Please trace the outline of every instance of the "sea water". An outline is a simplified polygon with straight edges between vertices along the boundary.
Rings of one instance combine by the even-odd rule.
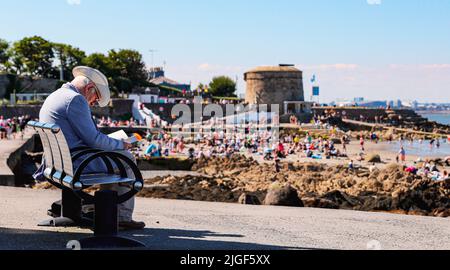
[[[421,114],[421,116],[430,120],[430,121],[434,121],[441,124],[450,125],[450,114]]]
[[[412,143],[406,140],[402,142],[398,141],[391,143],[391,149],[394,151],[400,151],[400,146],[403,145],[407,156],[410,155],[422,157],[424,158],[429,157],[438,157],[442,158],[450,156],[450,141],[442,139],[438,142],[440,142],[440,147],[436,147],[436,141],[431,147],[429,139],[421,143],[417,140]]]

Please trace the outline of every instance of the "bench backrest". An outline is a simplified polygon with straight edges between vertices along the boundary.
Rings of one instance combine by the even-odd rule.
[[[68,145],[64,135],[62,131],[59,132],[54,134],[57,140],[62,159],[63,167],[63,171],[64,171],[66,175],[73,177],[73,166],[72,162],[71,153]]]
[[[54,167],[53,156],[50,145],[50,143],[43,129],[43,124],[37,122],[31,121],[28,123],[28,127],[29,126],[35,130],[39,135],[42,142],[44,153],[44,158],[46,170],[45,169],[44,175],[48,178],[50,178],[54,171]]]
[[[50,169],[54,172],[52,176],[53,180],[62,181],[63,176],[68,176],[73,177],[73,167],[70,150],[68,146],[67,142],[61,130],[58,126],[54,124],[50,124],[39,122],[30,121],[28,125],[36,130],[40,136],[43,145],[44,151],[45,163],[46,169]],[[49,177],[48,174],[44,176]]]

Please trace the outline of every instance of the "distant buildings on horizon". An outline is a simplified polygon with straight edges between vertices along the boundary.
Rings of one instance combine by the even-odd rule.
[[[191,85],[189,84],[180,83],[165,76],[165,72],[163,68],[161,67],[155,67],[150,69],[149,74],[149,79],[150,83],[151,83],[158,86],[165,86],[174,88],[179,90],[188,92],[191,91]]]
[[[338,99],[329,103],[328,105],[340,107],[349,106],[357,106],[371,108],[385,108],[389,106],[390,108],[397,109],[405,108],[406,109],[412,109],[418,111],[450,111],[450,103],[420,103],[414,99],[414,101],[404,100],[396,99],[398,100],[377,100],[373,101],[371,100],[367,100],[363,97],[356,97],[352,100],[348,100]]]

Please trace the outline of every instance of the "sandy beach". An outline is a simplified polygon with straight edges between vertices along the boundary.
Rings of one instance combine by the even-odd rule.
[[[299,161],[300,162],[309,162],[313,161],[330,165],[338,165],[347,164],[351,159],[358,165],[366,167],[372,165],[372,163],[365,161],[357,161],[359,156],[362,151],[358,141],[353,140],[346,146],[348,158],[316,159],[307,158],[302,154],[289,155],[286,159],[286,161],[291,162]],[[377,167],[384,168],[387,164],[396,162],[396,157],[400,149],[397,142],[393,143],[382,142],[378,143],[367,141],[364,146],[365,150],[363,153],[365,157],[375,154],[380,155],[382,162],[376,164]],[[439,158],[445,158],[445,155],[433,154],[425,156],[411,155],[407,152],[405,165],[407,166],[412,165],[420,158],[424,160]],[[254,158],[262,162],[263,158],[257,155],[253,155]],[[342,145],[335,146],[340,150],[342,150]],[[424,144],[423,146],[425,150],[428,146]],[[408,143],[404,144],[406,148]]]
[[[318,159],[307,158],[304,153],[298,153],[287,156],[282,162],[316,162],[321,164],[334,165],[347,165],[352,159],[355,165],[365,167],[372,165],[373,163],[365,161],[358,161],[359,154],[364,153],[364,157],[368,157],[375,154],[379,155],[381,159],[381,163],[376,163],[376,167],[381,169],[391,163],[396,163],[396,157],[400,149],[399,146],[399,142],[394,142],[390,143],[386,142],[381,142],[377,143],[366,141],[364,147],[366,151],[362,152],[358,141],[352,140],[346,147],[346,152],[348,157],[343,157],[327,159],[326,158]],[[404,143],[406,150],[406,162],[402,163],[398,163],[408,166],[413,166],[418,159],[427,160],[433,160],[439,158],[443,159],[448,156],[444,153],[440,154],[440,150],[436,149],[430,150],[429,146],[425,142],[421,145],[424,155],[408,154],[409,141]],[[245,152],[244,156],[251,157],[261,163],[273,163],[273,161],[266,161],[261,154],[252,154]],[[342,145],[336,145],[336,149],[342,150]],[[188,144],[186,148],[193,147],[195,146],[192,144]],[[187,150],[186,152],[179,156],[187,156]],[[418,141],[413,144],[418,146]],[[447,143],[446,147],[450,147]]]

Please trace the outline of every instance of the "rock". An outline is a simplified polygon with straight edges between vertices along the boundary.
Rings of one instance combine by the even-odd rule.
[[[212,167],[206,167],[205,169],[204,167],[204,172],[209,175],[216,175],[218,174],[218,170],[216,168]]]
[[[303,198],[302,201],[304,205],[304,207],[317,208],[337,209],[339,209],[339,205],[330,200],[319,198]]]
[[[391,198],[387,196],[383,196],[385,197],[377,198],[377,200],[375,206],[373,210],[381,210],[386,211],[390,209],[391,209],[392,201],[393,201],[392,198]]]
[[[256,196],[245,193],[244,193],[239,197],[238,202],[240,204],[256,205],[260,205],[261,204],[259,200]]]
[[[335,190],[330,192],[329,192],[322,196],[321,199],[324,199],[329,200],[339,205],[341,205],[345,204],[353,207],[361,203],[357,200],[358,199],[353,198],[345,193],[337,190]]]
[[[450,217],[450,209],[448,208],[437,208],[439,209],[435,209],[432,213],[433,216],[445,218],[448,217]]]
[[[395,185],[395,181],[389,180],[387,180],[383,182],[383,191],[388,192],[392,191],[394,189]],[[393,195],[395,197],[393,192],[392,196]]]
[[[370,154],[372,155],[368,155],[367,160],[366,158],[367,162],[372,163],[381,163],[381,159],[380,155],[376,154]]]
[[[293,163],[283,163],[282,168],[283,170],[287,171],[291,171],[295,170],[295,165],[294,167]]]
[[[363,200],[363,204],[361,206],[353,208],[356,210],[363,211],[372,211],[375,209],[377,201],[375,197],[373,196],[364,196],[362,202]]]
[[[363,168],[354,172],[349,172],[346,165],[328,165],[310,162],[297,162],[293,163],[281,162],[285,169],[280,173],[276,173],[272,164],[258,164],[255,160],[238,155],[231,158],[213,158],[196,160],[200,172],[204,174],[205,170],[214,175],[195,176],[189,175],[181,177],[168,176],[146,179],[144,190],[137,195],[143,197],[213,201],[233,203],[256,204],[260,203],[270,205],[302,206],[322,208],[363,210],[368,211],[386,211],[406,214],[429,215],[443,217],[448,217],[450,213],[450,180],[434,181],[405,172],[403,166],[396,164],[389,164],[384,168],[371,172]],[[49,183],[33,187],[39,189],[54,188]],[[90,188],[90,192],[96,191]]]
[[[389,163],[391,164],[386,165],[385,169],[382,171],[387,174],[394,172],[402,171],[402,166],[398,164],[394,163]]]
[[[335,145],[339,145],[343,143],[342,142],[341,139],[337,138],[332,138],[331,140]]]
[[[426,216],[428,216],[427,210],[426,212],[425,210],[415,207],[411,207],[408,212],[409,215]]]
[[[278,185],[272,185],[268,191],[268,192],[265,198],[264,203],[266,205],[287,206],[300,207],[304,207],[303,203],[299,197],[297,191],[289,185],[288,185],[281,187]]]

